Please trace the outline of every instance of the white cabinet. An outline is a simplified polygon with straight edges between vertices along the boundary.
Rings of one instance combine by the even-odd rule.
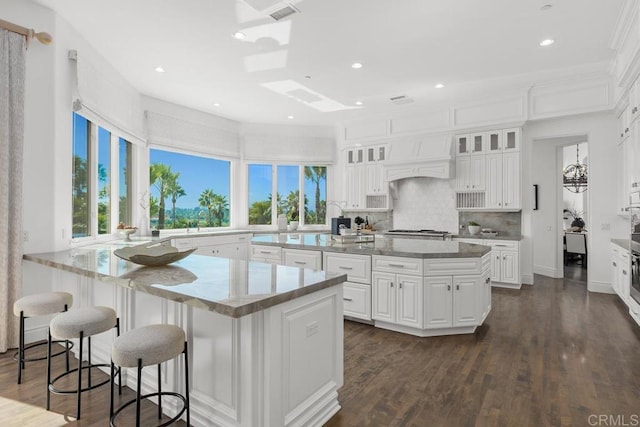
[[[182,251],[188,249],[197,248],[195,252],[196,254],[208,256],[216,256],[234,259],[249,260],[249,248],[250,234],[232,234],[230,235],[208,236],[185,238],[173,238],[172,245]]]
[[[424,284],[425,288],[424,293],[424,307],[425,309],[424,322],[424,328],[434,329],[451,327],[453,323],[453,311],[452,294],[453,276],[437,276],[435,277],[424,277]]]
[[[626,139],[619,142],[616,147],[616,175],[617,183],[616,187],[617,195],[617,199],[616,214],[623,216],[628,216],[629,196],[630,181],[629,164],[630,152],[629,147],[630,143],[628,139]]]
[[[466,191],[485,190],[486,172],[486,160],[484,155],[476,155],[472,156],[465,156],[456,158],[456,189],[462,191]]]
[[[506,129],[502,131],[502,143],[501,147],[503,152],[509,152],[520,151],[521,139],[521,128],[514,128],[512,129]]]
[[[625,304],[629,305],[630,293],[630,284],[631,278],[630,274],[631,270],[629,251],[615,244],[611,244],[611,258],[612,268],[611,272],[612,282],[612,288]]]
[[[390,208],[390,201],[388,183],[385,178],[382,164],[387,156],[388,147],[385,143],[363,147],[357,147],[346,150],[345,183],[345,188],[347,204],[346,209],[357,210],[386,210]]]
[[[491,309],[491,298],[490,281],[486,275],[460,276],[437,276],[424,278],[424,328],[429,329],[435,329],[457,327],[474,327],[482,322]]]
[[[322,251],[307,250],[303,250],[284,248],[282,251],[284,265],[288,266],[313,269],[314,270],[322,270]]]
[[[486,155],[486,208],[494,210],[519,210],[521,207],[520,153],[516,152]]]
[[[255,244],[251,246],[251,260],[254,261],[264,262],[274,264],[281,264],[282,260],[282,248],[278,246],[256,245]]]
[[[618,140],[621,141],[629,137],[630,133],[630,110],[627,105],[620,113],[617,118]]]
[[[323,267],[326,272],[337,274],[347,274],[347,280],[343,285],[344,290],[343,297],[343,305],[344,315],[358,319],[370,321],[372,317],[371,309],[372,305],[371,278],[371,256],[367,255],[358,255],[328,252],[323,252]]]
[[[482,133],[466,134],[460,135],[456,135],[456,157],[475,154],[480,154],[484,153],[485,149],[486,141],[487,134],[483,132]]]
[[[357,165],[345,167],[345,187],[347,203],[346,209],[365,209],[366,195],[365,186],[366,184],[365,177],[366,170],[363,166]]]
[[[364,157],[365,153],[363,147],[355,147],[346,150],[346,165],[353,165],[360,164],[364,163]]]
[[[422,296],[423,290],[422,277],[408,275],[378,272],[373,272],[372,277],[372,317],[373,319],[411,327],[422,328],[422,317],[423,309]]]
[[[522,283],[520,271],[519,252],[519,242],[508,240],[485,239],[455,238],[456,241],[484,245],[492,248],[490,255],[490,278],[493,285],[498,287],[519,288]]]

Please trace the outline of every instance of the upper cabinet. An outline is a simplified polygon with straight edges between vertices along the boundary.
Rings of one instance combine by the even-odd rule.
[[[456,166],[456,208],[467,210],[503,210],[516,211],[521,209],[520,149],[521,141],[521,128],[510,128],[456,136],[457,149]],[[461,153],[464,147],[465,152]]]
[[[377,144],[373,145],[352,147],[345,150],[346,157],[345,180],[346,210],[390,210],[390,200],[388,184],[385,178],[382,164],[387,159],[388,149],[388,144]]]
[[[354,147],[346,150],[346,163],[348,166],[353,165],[360,164],[364,163],[365,153],[365,149],[362,147]]]

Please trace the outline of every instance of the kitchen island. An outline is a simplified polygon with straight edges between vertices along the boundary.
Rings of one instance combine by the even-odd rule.
[[[454,241],[427,240],[376,235],[372,242],[362,243],[342,243],[328,234],[308,233],[284,233],[279,234],[255,235],[252,240],[252,257],[267,262],[295,265],[324,270],[331,273],[347,272],[347,281],[344,285],[344,313],[347,318],[372,324],[378,327],[419,336],[430,336],[471,333],[484,322],[491,309],[490,247]]]
[[[123,331],[154,323],[176,324],[185,330],[190,348],[191,421],[195,426],[320,426],[340,409],[336,393],[343,383],[342,283],[347,276],[308,269],[193,254],[187,258],[165,267],[141,267],[116,257],[112,252],[124,243],[106,243],[59,252],[24,255],[25,262],[37,263],[42,276],[53,282],[52,290],[71,292],[74,296],[74,307],[101,305],[113,307],[120,317]],[[163,390],[183,391],[184,365],[177,359],[163,365]],[[105,363],[110,360],[110,349],[113,336],[102,334],[93,338],[93,359]],[[154,368],[143,372],[143,393],[148,393],[157,382]],[[167,400],[162,407],[172,417],[177,411],[175,401]],[[122,378],[130,387],[135,385],[135,371],[130,371]]]

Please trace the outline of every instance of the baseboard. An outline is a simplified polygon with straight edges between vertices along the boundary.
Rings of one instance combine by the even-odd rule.
[[[522,283],[528,285],[533,285],[534,283],[534,278],[533,274],[529,275],[530,274],[523,274],[522,277]]]
[[[556,278],[562,278],[563,276],[562,272],[555,268],[552,268],[544,266],[536,266],[534,265],[533,271],[535,275],[536,274],[542,275],[547,277]]]
[[[48,336],[48,325],[43,325],[30,328],[25,328],[25,343],[27,344],[40,341],[47,340]]]
[[[611,283],[607,282],[603,282],[589,281],[587,287],[588,291],[590,292],[610,294],[615,294],[615,292],[612,287]]]

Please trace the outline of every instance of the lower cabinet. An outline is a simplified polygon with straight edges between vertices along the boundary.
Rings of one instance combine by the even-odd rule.
[[[288,266],[313,269],[314,270],[322,270],[322,251],[307,250],[303,250],[284,248],[282,252],[283,264]]]
[[[476,276],[450,276],[428,277],[424,278],[425,289],[424,293],[425,319],[424,325],[425,329],[474,326],[481,324],[488,314],[491,308],[491,302],[490,279],[485,276],[480,275]]]
[[[371,302],[372,298],[371,293],[371,285],[351,282],[344,282],[343,287],[343,307],[344,315],[347,316],[358,319],[370,321],[372,319],[371,306]]]
[[[256,261],[274,264],[281,264],[282,260],[282,248],[278,246],[252,245],[251,248],[251,260]]]
[[[631,277],[629,273],[630,271],[630,260],[629,251],[620,247],[620,246],[613,244],[611,246],[612,250],[611,254],[612,270],[612,287],[616,294],[627,304],[629,304],[630,294],[630,283]]]
[[[372,319],[413,327],[421,328],[423,316],[422,304],[423,284],[423,278],[415,276],[388,273],[374,272],[372,275],[372,286],[373,290],[372,303],[373,307],[372,314]]]
[[[324,251],[322,263],[323,269],[327,272],[337,274],[347,274],[347,280],[343,286],[343,305],[344,315],[356,319],[368,321],[372,321],[372,307],[371,272],[372,257],[368,255],[348,254],[337,252]]]
[[[519,288],[522,283],[520,270],[519,253],[519,242],[508,240],[484,239],[456,238],[456,241],[483,245],[492,247],[491,258],[491,280],[494,286],[513,288]]]
[[[180,250],[184,250],[196,248],[195,254],[209,256],[216,256],[234,259],[248,260],[249,256],[249,248],[250,234],[233,234],[231,235],[209,236],[182,238],[173,239],[172,245]]]

